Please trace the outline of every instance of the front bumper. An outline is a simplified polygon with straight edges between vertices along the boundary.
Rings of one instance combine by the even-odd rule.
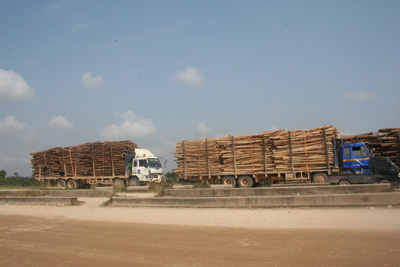
[[[150,174],[149,180],[148,178],[149,182],[165,182],[167,178],[166,177],[165,175],[161,174],[156,174],[158,175],[152,174],[151,176]]]

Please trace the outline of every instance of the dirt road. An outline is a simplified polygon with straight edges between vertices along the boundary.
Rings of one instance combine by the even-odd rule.
[[[306,230],[261,229],[188,226],[172,226],[153,224],[146,224],[68,220],[41,217],[1,215],[0,238],[0,261],[2,266],[400,266],[400,231],[390,231]]]
[[[82,206],[14,206],[0,205],[0,266],[400,266],[400,209],[391,207],[383,208],[323,209],[180,209],[158,208],[117,208],[100,206],[105,199],[97,198],[87,198]]]

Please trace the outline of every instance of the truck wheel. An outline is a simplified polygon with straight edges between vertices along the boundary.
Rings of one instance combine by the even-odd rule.
[[[350,182],[346,180],[343,180],[339,181],[338,185],[350,185]]]
[[[214,184],[214,181],[211,179],[207,179],[209,180],[205,180],[205,184],[210,185]]]
[[[66,183],[63,179],[59,179],[58,181],[57,179],[56,186],[58,188],[65,188],[66,187]]]
[[[390,183],[388,184],[392,183],[390,181],[386,179],[382,179],[382,181],[381,179],[379,183]]]
[[[125,185],[124,181],[121,179],[117,178],[115,179],[114,179],[113,183],[113,187],[116,188],[123,188]]]
[[[249,176],[240,176],[238,180],[238,183],[239,187],[244,188],[249,188],[253,186],[254,184],[254,180]]]
[[[315,173],[313,176],[312,182],[315,183],[326,183],[328,179],[327,175],[324,173]]]
[[[140,186],[140,184],[139,180],[135,177],[134,178],[130,178],[129,181],[129,186]]]
[[[222,181],[222,184],[234,187],[236,186],[236,181],[234,177],[232,176],[225,176],[224,178],[223,176],[221,183]]]
[[[66,183],[66,187],[69,189],[75,189],[77,185],[76,181],[70,178],[71,179],[68,179]]]

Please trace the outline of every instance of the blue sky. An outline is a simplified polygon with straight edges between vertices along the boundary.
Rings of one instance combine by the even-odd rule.
[[[180,140],[255,133],[276,129],[304,129],[332,124],[345,134],[356,134],[400,125],[400,1],[150,1],[63,1],[0,1],[0,168],[10,174],[31,175],[29,153],[59,146],[70,146],[88,142],[114,140],[130,140],[160,156],[167,159],[167,170],[175,168],[174,155],[175,143]]]

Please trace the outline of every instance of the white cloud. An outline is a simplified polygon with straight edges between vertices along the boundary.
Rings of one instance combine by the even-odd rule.
[[[199,88],[203,87],[204,83],[204,80],[202,75],[198,68],[187,67],[186,70],[182,71],[178,71],[174,78],[174,81],[179,82],[181,82],[191,87],[195,88]]]
[[[81,83],[86,87],[91,89],[96,90],[103,86],[104,82],[103,79],[100,75],[94,76],[93,76],[91,72],[87,72],[85,73],[81,73]]]
[[[105,128],[101,133],[101,138],[105,140],[122,140],[126,139],[135,140],[135,138],[144,137],[156,132],[156,129],[151,120],[138,116],[136,116],[133,112],[129,110],[123,114],[115,114],[123,120],[119,125],[113,124]]]
[[[10,135],[14,134],[19,131],[25,128],[26,126],[26,124],[18,121],[14,116],[9,116],[11,115],[7,116],[2,120],[0,118],[0,135],[7,136],[5,135]]]
[[[26,164],[30,163],[30,160],[25,157],[18,157],[13,155],[7,154],[0,154],[0,162],[2,162],[4,164],[11,164],[18,163],[18,162]],[[9,176],[8,174],[7,176]]]
[[[52,0],[54,1],[50,1],[49,4],[46,5],[43,10],[45,14],[50,15],[57,16],[65,14],[67,12],[69,12],[67,14],[72,11],[70,10],[79,4],[79,1],[63,0]]]
[[[76,25],[72,28],[71,32],[74,33],[90,29],[93,27],[89,24],[78,24]]]
[[[196,124],[196,134],[200,135],[204,135],[210,132],[211,131],[211,127],[210,129],[206,124],[200,122]]]
[[[33,99],[35,96],[35,91],[33,87],[29,86],[22,76],[16,72],[9,70],[0,69],[0,100],[3,102],[17,102],[26,99]]]
[[[367,93],[362,91],[359,93],[352,92],[348,91],[350,92],[345,92],[342,97],[345,99],[346,99],[354,101],[360,101],[374,98],[376,96],[372,93]]]
[[[67,120],[62,116],[55,116],[51,119],[50,119],[47,125],[51,128],[57,128],[70,129],[74,128],[73,124]]]

